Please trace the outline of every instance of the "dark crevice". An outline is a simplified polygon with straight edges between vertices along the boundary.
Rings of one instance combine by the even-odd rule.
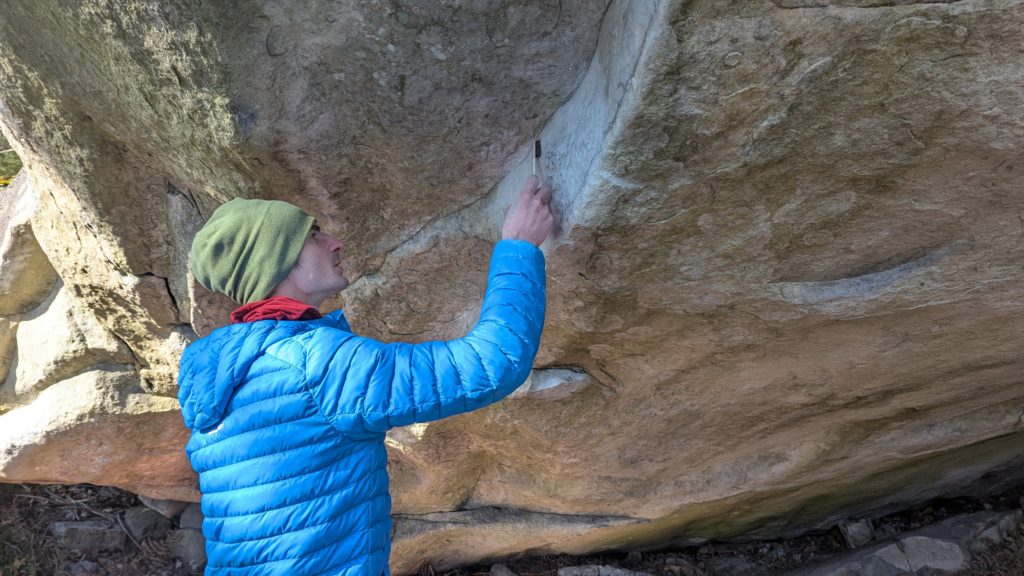
[[[181,73],[177,66],[172,64],[171,69],[174,75],[179,88],[184,88],[188,87],[189,83],[185,79]]]
[[[127,341],[114,331],[108,330],[109,333],[119,342],[123,345],[132,358],[133,362],[133,367],[138,375],[139,370],[148,366],[136,354],[132,347],[127,342]]]
[[[859,8],[864,9],[900,7],[913,5],[942,4],[950,4],[959,3],[966,0],[835,0],[772,0],[773,5],[781,9],[816,9],[833,7],[838,8]]]
[[[599,378],[595,378],[601,385],[610,390],[616,392],[618,388],[622,388],[623,386],[622,381],[608,370],[602,361],[598,361],[597,364],[598,371],[607,379],[614,383],[614,386],[603,381]]]
[[[170,180],[165,180],[165,192],[170,196],[180,196],[188,202],[203,221],[207,220],[206,219],[201,210],[196,199],[190,190],[186,189],[183,190],[174,185]]]
[[[609,392],[616,393],[616,388],[603,381],[603,379],[598,377],[585,367],[580,365],[571,364],[552,364],[540,367],[536,367],[534,370],[539,372],[551,370],[563,370],[589,377],[590,382]],[[598,370],[602,371],[604,376],[608,379],[621,384],[618,380],[613,377],[606,372],[599,365]]]
[[[538,371],[547,370],[566,370],[578,374],[585,374],[592,377],[586,369],[579,365],[557,364],[551,364],[534,368]]]
[[[171,301],[172,305],[174,309],[174,315],[176,320],[180,321],[181,317],[181,312],[177,300],[174,295],[168,278],[162,278],[168,295]]]
[[[154,277],[163,281],[165,288],[165,290],[171,302],[173,308],[173,312],[175,320],[180,322],[181,317],[180,310],[177,300],[174,295],[168,278],[166,277],[160,276],[152,272],[147,272],[138,275],[139,278],[148,277]]]
[[[441,511],[415,514],[411,513],[396,514],[392,515],[397,519],[405,519],[429,522],[446,523],[452,523],[458,516],[473,516],[489,514],[514,520],[524,520],[538,518],[559,518],[598,524],[615,523],[645,523],[650,521],[649,519],[630,516],[572,514],[538,511],[521,508],[511,508],[492,506],[481,506],[449,511]],[[443,516],[440,518],[427,518],[431,516]]]

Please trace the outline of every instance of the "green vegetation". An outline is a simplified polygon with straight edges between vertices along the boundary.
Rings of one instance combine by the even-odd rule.
[[[4,150],[0,152],[0,187],[8,186],[22,166],[21,160],[13,150]]]

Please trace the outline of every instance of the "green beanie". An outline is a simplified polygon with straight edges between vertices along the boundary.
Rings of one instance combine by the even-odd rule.
[[[276,286],[285,279],[296,262],[314,223],[314,218],[298,208],[286,202],[235,198],[225,203],[218,208],[194,238],[190,251],[191,269],[196,279],[209,290],[224,293],[240,305],[267,298]]]

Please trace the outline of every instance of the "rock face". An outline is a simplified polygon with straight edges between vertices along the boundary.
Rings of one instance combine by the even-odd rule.
[[[182,447],[187,438],[180,420],[180,412],[174,399],[144,393],[138,385],[138,379],[132,368],[109,366],[88,371],[46,388],[29,404],[13,408],[0,416],[0,445],[5,446],[0,458],[0,468],[4,480],[36,483],[79,482],[123,486],[144,494],[156,494],[179,500],[194,499],[197,495],[191,470],[182,453]]]
[[[105,328],[86,310],[72,300],[67,290],[59,286],[47,301],[36,310],[22,317],[18,325],[16,371],[9,375],[4,391],[24,402],[29,400],[39,391],[57,382],[72,377],[90,367],[99,364],[130,364],[132,360],[127,348]]]
[[[0,222],[7,226],[0,254],[0,270],[6,291],[0,295],[0,426],[0,480],[12,482],[84,482],[119,485],[140,492],[182,499],[196,499],[193,475],[180,447],[187,437],[175,399],[147,393],[140,385],[139,372],[128,346],[99,321],[92,309],[65,287],[35,240],[31,218],[35,208],[35,193],[23,173],[10,189],[0,192],[13,200],[14,212]]]
[[[35,209],[35,198],[29,191],[28,179],[22,173],[3,194],[3,201],[0,207],[0,230],[4,231],[0,245],[0,316],[9,317],[26,313],[42,303],[50,293],[57,279],[56,273],[36,241],[30,222],[31,216]]]
[[[488,251],[512,196],[529,170],[528,152],[538,132],[544,143],[543,175],[555,186],[561,231],[548,245],[549,312],[537,374],[519,395],[475,414],[394,431],[389,438],[397,530],[392,567],[401,574],[425,560],[438,567],[530,549],[575,552],[716,538],[779,536],[941,494],[956,494],[987,473],[1020,474],[1024,325],[1024,206],[1021,165],[1024,142],[1024,1],[974,0],[935,3],[862,1],[737,3],[624,0],[304,3],[302,8],[255,0],[225,8],[192,1],[79,2],[73,9],[55,0],[28,0],[6,8],[0,38],[0,125],[28,166],[38,202],[31,229],[68,292],[131,352],[132,405],[116,393],[100,422],[149,422],[135,409],[170,416],[176,360],[184,343],[222,321],[230,304],[204,293],[185,273],[190,238],[219,203],[235,196],[281,198],[303,206],[345,241],[354,283],[340,301],[357,331],[380,339],[417,341],[457,336],[472,324],[482,292]],[[180,450],[181,433],[132,435],[131,457]],[[8,438],[58,478],[60,452],[42,440]],[[169,458],[157,483],[190,487]],[[24,409],[57,421],[38,401],[68,380],[46,388]],[[87,438],[87,426],[68,424],[65,432]],[[115,474],[96,481],[125,484]]]

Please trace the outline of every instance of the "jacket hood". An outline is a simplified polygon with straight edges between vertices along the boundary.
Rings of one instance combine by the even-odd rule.
[[[238,385],[242,383],[252,364],[274,343],[318,325],[327,325],[351,331],[341,311],[337,310],[317,320],[305,321],[277,321],[271,320],[234,324],[220,328],[189,345],[182,354],[178,378],[178,397],[184,421],[187,427],[193,430],[204,430],[218,424],[222,419]]]

